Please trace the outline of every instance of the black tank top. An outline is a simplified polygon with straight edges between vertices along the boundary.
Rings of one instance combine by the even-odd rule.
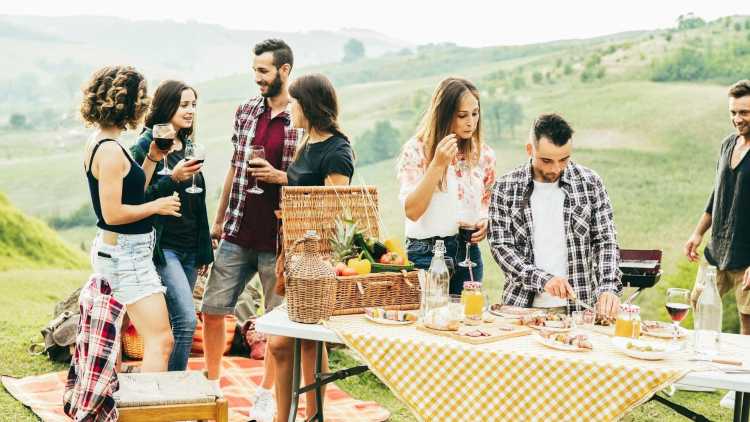
[[[127,205],[140,205],[145,203],[145,193],[144,189],[146,177],[143,169],[134,161],[123,147],[116,140],[110,139],[102,139],[95,146],[92,151],[88,169],[86,172],[92,203],[97,219],[97,227],[113,232],[123,234],[142,234],[151,232],[152,226],[150,217],[141,220],[126,224],[116,225],[110,225],[105,222],[102,215],[98,181],[92,173],[91,168],[95,154],[102,143],[109,141],[116,142],[128,159],[131,165],[128,174],[123,178],[121,203]]]

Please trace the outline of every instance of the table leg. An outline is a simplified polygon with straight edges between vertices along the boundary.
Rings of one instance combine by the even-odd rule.
[[[295,422],[298,409],[298,404],[300,392],[301,357],[301,341],[298,337],[294,339],[293,364],[292,389],[292,396],[289,417],[288,422]]]
[[[743,392],[742,408],[741,419],[742,422],[748,422],[748,421],[750,414],[750,396],[747,392]]]
[[[735,401],[733,421],[736,422],[748,422],[750,415],[750,397],[749,393],[737,391],[735,394]]]
[[[316,417],[317,421],[324,422],[323,402],[324,396],[323,398],[322,389],[323,384],[321,383],[322,379],[321,375],[322,371],[323,351],[325,342],[318,341],[316,344],[316,355],[315,378],[316,386],[315,391],[317,411],[316,412]]]

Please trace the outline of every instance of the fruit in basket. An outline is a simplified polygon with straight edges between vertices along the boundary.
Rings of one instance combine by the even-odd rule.
[[[341,262],[339,262],[335,265],[334,270],[336,275],[339,276],[343,275],[343,273],[347,267],[345,263]]]
[[[354,269],[349,267],[345,267],[342,272],[341,275],[342,276],[354,276],[358,275],[357,271]]]
[[[354,220],[345,218],[338,217],[335,221],[335,229],[333,235],[329,241],[332,252],[332,257],[335,262],[345,262],[349,259],[357,256],[359,251],[354,242],[355,234],[358,233],[357,225]]]
[[[350,268],[355,270],[357,274],[361,275],[365,274],[369,274],[371,271],[371,262],[364,258],[353,258],[348,260],[346,266]]]
[[[392,238],[384,240],[383,244],[388,252],[394,252],[399,254],[400,256],[405,257],[406,255],[405,251],[399,240]]]
[[[393,265],[404,265],[404,260],[402,256],[395,252],[388,252],[381,256],[378,262],[382,264]]]
[[[371,237],[368,241],[368,248],[374,260],[378,260],[388,251],[384,244],[378,240]]]

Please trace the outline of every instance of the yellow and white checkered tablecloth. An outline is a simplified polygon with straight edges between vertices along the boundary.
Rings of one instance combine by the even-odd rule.
[[[392,327],[374,324],[360,315],[333,317],[324,324],[336,332],[348,346],[358,352],[373,372],[411,409],[418,419],[425,421],[607,421],[619,419],[636,406],[646,401],[655,393],[682,377],[690,370],[705,369],[705,364],[689,361],[678,353],[664,361],[651,362],[632,359],[614,350],[607,335],[593,334],[594,351],[581,353],[557,351],[540,345],[532,336],[519,337],[481,345],[473,345],[419,331],[413,326]]]

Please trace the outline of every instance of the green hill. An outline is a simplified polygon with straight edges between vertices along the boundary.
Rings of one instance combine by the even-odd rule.
[[[81,269],[87,266],[85,257],[79,252],[72,249],[52,230],[43,222],[35,218],[27,216],[13,206],[4,194],[0,194],[0,271],[28,268],[50,268]]]

